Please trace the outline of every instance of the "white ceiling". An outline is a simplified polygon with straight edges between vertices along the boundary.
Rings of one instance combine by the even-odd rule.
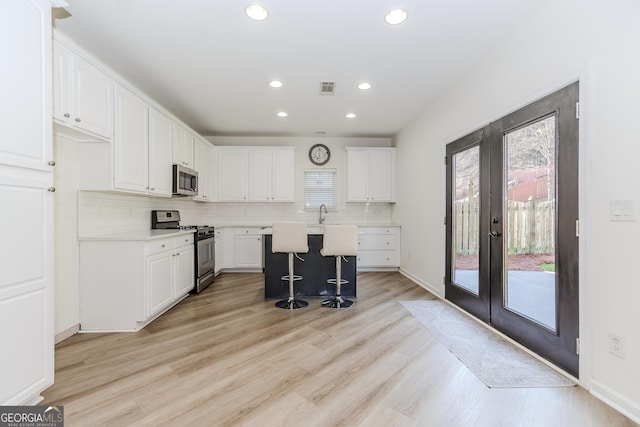
[[[516,28],[541,4],[541,0],[301,0],[259,0],[271,12],[267,21],[253,22],[243,12],[251,0],[68,0],[71,17],[55,21],[56,28],[111,67],[202,135],[316,136],[322,130],[327,136],[390,137],[397,133],[462,73],[473,73],[473,64],[489,53],[492,47]],[[384,13],[396,7],[407,8],[410,18],[401,26],[389,26],[383,22]],[[336,81],[334,97],[319,96],[320,81]],[[270,88],[267,83],[273,79],[283,80],[285,86],[279,89]],[[374,87],[367,91],[356,89],[361,80],[370,82]],[[288,118],[276,117],[278,111],[289,112]],[[347,112],[357,113],[356,119],[344,118]]]

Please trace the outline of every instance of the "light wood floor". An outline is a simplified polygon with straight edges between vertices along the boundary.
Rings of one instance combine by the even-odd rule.
[[[309,308],[293,311],[280,310],[264,299],[262,274],[226,274],[219,276],[213,286],[200,295],[189,297],[139,333],[79,334],[59,344],[56,350],[56,383],[44,393],[44,404],[65,405],[66,426],[245,426],[564,426],[632,426],[636,425],[578,387],[539,389],[489,389],[402,307],[400,300],[434,299],[431,294],[398,273],[359,273],[357,305],[339,312],[321,307],[320,300],[311,299]]]

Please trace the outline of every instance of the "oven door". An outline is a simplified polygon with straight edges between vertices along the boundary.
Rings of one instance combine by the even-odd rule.
[[[215,243],[214,236],[211,236],[198,241],[197,242],[197,276],[200,277],[210,271],[214,270],[215,266]]]

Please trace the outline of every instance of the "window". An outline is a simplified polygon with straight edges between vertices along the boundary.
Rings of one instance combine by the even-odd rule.
[[[336,208],[336,169],[307,169],[304,173],[305,208],[317,208],[324,204],[328,208]]]

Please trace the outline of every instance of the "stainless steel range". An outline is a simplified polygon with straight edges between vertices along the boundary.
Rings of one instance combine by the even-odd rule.
[[[183,226],[179,224],[180,220],[180,213],[176,210],[152,210],[151,215],[152,229],[170,229],[193,230],[195,234],[195,285],[193,293],[200,293],[214,281],[215,273],[215,245],[214,238],[215,230],[213,226],[202,225],[200,226]]]

